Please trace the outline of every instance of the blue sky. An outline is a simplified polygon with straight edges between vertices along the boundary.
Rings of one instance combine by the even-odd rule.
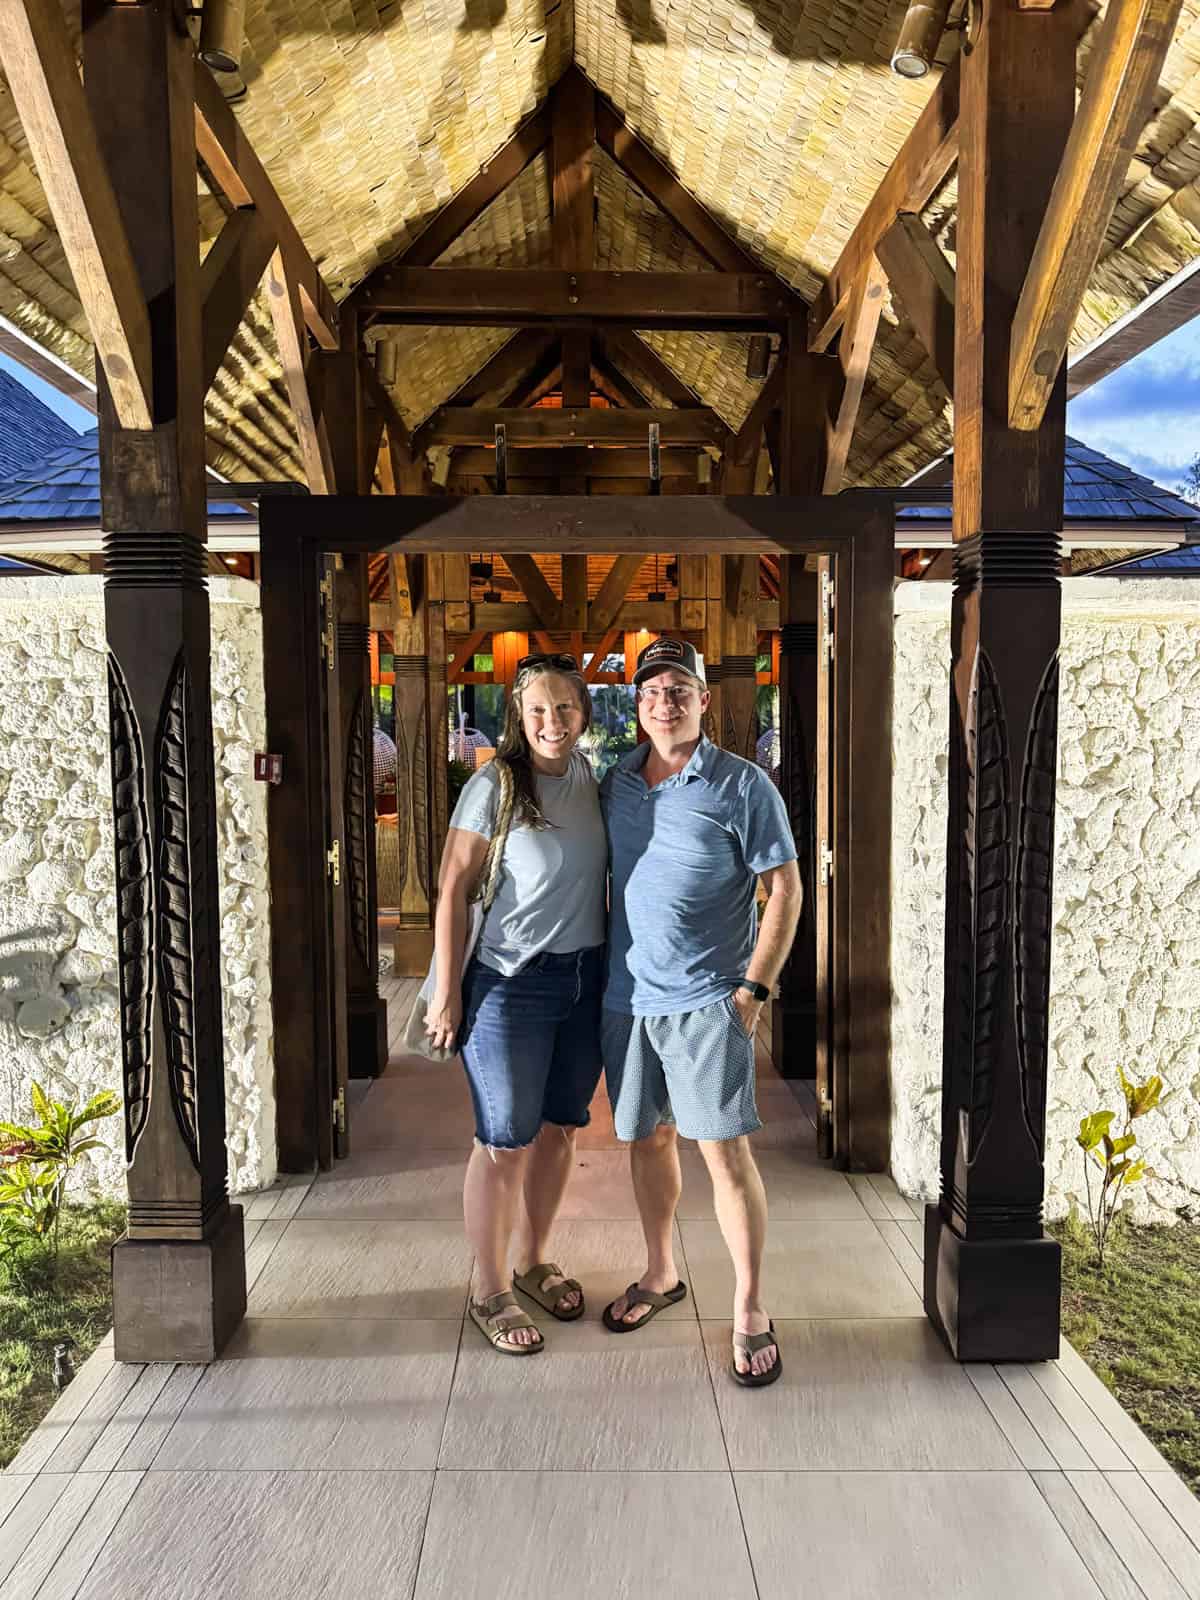
[[[1198,317],[1068,404],[1068,428],[1072,435],[1170,489],[1177,489],[1189,462],[1200,453],[1200,321]],[[79,432],[95,427],[93,415],[0,352],[0,365]]]
[[[1177,489],[1188,464],[1200,453],[1200,318],[1175,331],[1068,404],[1068,430],[1070,434],[1170,489]]]

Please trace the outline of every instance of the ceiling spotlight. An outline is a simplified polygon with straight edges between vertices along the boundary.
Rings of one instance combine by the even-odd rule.
[[[202,10],[199,46],[199,55],[206,65],[215,71],[230,73],[239,72],[244,33],[245,0],[205,0]]]
[[[947,24],[950,0],[914,0],[908,7],[891,61],[892,70],[901,76],[911,79],[921,78],[929,72]]]
[[[501,603],[503,598],[501,593],[494,589],[489,588],[483,592],[482,599],[484,603],[494,604]]]

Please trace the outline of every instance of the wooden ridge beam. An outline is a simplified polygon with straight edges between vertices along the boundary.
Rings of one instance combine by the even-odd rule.
[[[652,347],[631,330],[607,327],[603,336],[606,352],[621,354],[651,385],[658,388],[669,402],[679,408],[701,407],[704,403],[699,394],[684,382]]]
[[[618,556],[604,579],[598,592],[589,609],[588,624],[590,630],[605,633],[613,625],[646,559],[643,553]]]
[[[244,131],[208,68],[197,59],[195,69],[196,141],[198,153],[235,208],[252,204],[260,211],[276,242],[295,284],[304,322],[322,349],[339,348],[339,313],[329,289]]]
[[[59,6],[52,0],[2,0],[0,7],[0,60],[68,263],[122,429],[147,430],[153,426],[152,345],[149,314],[134,257]]]
[[[891,291],[929,354],[948,394],[953,395],[954,373],[955,270],[918,216],[902,213],[878,242],[877,256],[889,280]]]
[[[901,210],[919,209],[929,195],[922,197],[916,186],[919,179],[936,185],[939,159],[947,155],[947,141],[958,121],[960,84],[959,57],[943,73],[921,115],[888,170],[843,249],[808,315],[808,343],[810,351],[826,351],[844,319],[852,290],[881,237]]]
[[[203,348],[203,385],[206,392],[211,386],[266,270],[274,249],[274,237],[258,210],[237,210],[228,216],[220,233],[210,248],[200,268],[200,284],[203,306],[202,326]]]
[[[1067,349],[1068,342],[1128,167],[1140,136],[1181,9],[1181,0],[1127,0],[1109,6],[1092,57],[1086,82],[1025,279],[1013,323],[1010,357],[1008,411],[1010,428],[1036,430],[1044,416]]]
[[[506,555],[504,559],[512,575],[528,602],[539,625],[549,630],[556,630],[561,626],[562,604],[554,593],[532,555],[512,553]]]
[[[688,190],[606,99],[598,98],[596,108],[596,134],[599,145],[625,173],[691,241],[713,266],[724,271],[742,273],[760,273],[768,270],[735,241],[729,232]],[[571,70],[581,76],[576,67]]]
[[[876,337],[883,301],[884,273],[873,255],[867,262],[851,295],[840,337],[838,355],[844,377],[836,421],[828,442],[822,493],[833,495],[841,490]]]
[[[720,329],[742,330],[781,327],[793,310],[804,305],[769,273],[615,271],[394,266],[382,270],[356,301],[361,311],[387,321],[432,325],[489,326],[554,324],[569,327],[616,322],[641,328]]]
[[[640,449],[630,446],[607,448],[569,445],[536,447],[514,445],[509,440],[508,473],[512,478],[554,478],[566,476],[614,478],[649,477],[648,452],[644,441]],[[452,462],[452,473],[489,476],[495,472],[493,450],[485,446],[465,446],[456,448]],[[698,454],[696,448],[664,448],[661,453],[662,477],[696,478]]]
[[[657,422],[663,444],[724,446],[728,431],[718,416],[707,408],[685,411],[656,409],[635,411],[612,408],[567,409],[443,408],[430,419],[428,438],[431,443],[484,446],[494,443],[496,425],[505,425],[509,445],[545,445],[557,442],[572,445],[635,445],[647,442],[649,425]]]

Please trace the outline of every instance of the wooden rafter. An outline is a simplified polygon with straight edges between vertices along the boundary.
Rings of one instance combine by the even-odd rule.
[[[54,0],[0,0],[0,60],[54,218],[121,427],[146,430],[153,426],[151,327],[143,290],[60,9]]]
[[[597,390],[618,407],[646,408],[650,405],[647,396],[607,360],[601,351],[593,348],[590,372],[591,381]]]
[[[210,387],[264,274],[274,249],[274,237],[257,209],[237,210],[229,215],[201,265],[200,281],[203,304],[203,382],[205,390]]]
[[[761,273],[564,271],[558,269],[438,268],[395,266],[381,270],[357,302],[360,309],[382,320],[432,325],[534,325],[587,326],[592,322],[663,328],[737,330],[781,327],[802,303],[775,279]]]
[[[563,364],[557,348],[551,348],[504,397],[502,409],[522,408],[535,405],[539,400],[561,387],[563,380]]]
[[[644,440],[640,448],[631,446],[596,449],[575,445],[546,447],[510,446],[508,460],[510,478],[556,478],[560,476],[611,479],[645,478],[648,474],[648,453]],[[484,446],[468,446],[455,449],[454,471],[466,476],[491,476],[494,472],[493,450]],[[663,477],[696,479],[698,450],[679,447],[662,449],[660,457]]]
[[[235,208],[253,204],[266,220],[294,283],[305,324],[321,348],[339,348],[339,313],[332,296],[291,218],[236,117],[209,70],[197,60],[195,71],[196,129],[197,152]]]
[[[561,625],[562,606],[558,596],[554,593],[532,555],[522,554],[507,554],[505,560],[514,579],[530,606],[539,624],[548,630],[557,630]]]
[[[1182,0],[1129,0],[1109,7],[1092,58],[1089,73],[1017,306],[1011,340],[1008,414],[1010,427],[1028,430],[1038,428],[1056,383],[1074,323],[1139,136],[1178,20]]]
[[[767,418],[782,402],[786,378],[787,354],[782,354],[763,383],[750,410],[737,433],[731,438],[722,458],[720,480],[722,494],[748,494],[754,491],[758,459]]]
[[[943,73],[928,103],[885,175],[846,244],[809,313],[809,350],[820,351],[827,349],[843,322],[853,287],[873,253],[882,234],[887,231],[900,211],[919,209],[930,196],[919,194],[918,179],[931,184],[930,193],[945,174],[939,167],[939,160],[945,158],[949,148],[946,142],[958,120],[960,77],[958,57]]]
[[[879,241],[877,253],[893,293],[932,360],[948,393],[953,394],[954,358],[955,285],[954,270],[934,238],[916,215],[902,213]]]
[[[474,630],[460,643],[455,648],[453,656],[447,666],[447,683],[452,684],[460,681],[463,674],[487,637],[485,630]]]
[[[433,416],[427,437],[431,442],[452,445],[487,445],[493,443],[497,424],[505,425],[509,445],[547,445],[555,442],[578,445],[633,445],[647,442],[649,425],[657,422],[663,444],[723,446],[728,432],[718,416],[706,407],[687,411],[658,409],[637,411],[606,408],[571,410],[554,408],[520,409],[444,408]]]
[[[618,555],[604,579],[598,592],[589,609],[588,624],[592,631],[605,632],[612,626],[623,604],[646,559],[645,554]]]
[[[840,336],[838,354],[844,377],[836,421],[828,443],[823,489],[824,494],[835,494],[841,489],[876,337],[883,302],[884,274],[873,255],[865,266],[852,292]]]
[[[276,247],[269,264],[267,279],[267,298],[272,317],[287,390],[292,407],[306,480],[310,491],[317,494],[331,493],[333,485],[332,468],[309,386],[307,340],[300,294],[288,271],[282,250]]]
[[[607,353],[620,355],[675,406],[682,408],[703,406],[704,402],[645,341],[632,331],[618,328],[607,328],[604,333],[604,343]]]
[[[592,654],[592,658],[583,668],[584,679],[588,682],[595,682],[602,670],[604,661],[622,636],[622,629],[613,627],[606,630]]]

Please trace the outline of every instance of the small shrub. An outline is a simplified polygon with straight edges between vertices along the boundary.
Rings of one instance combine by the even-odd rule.
[[[1090,1231],[1096,1250],[1096,1265],[1103,1271],[1105,1252],[1124,1193],[1129,1186],[1154,1173],[1136,1152],[1137,1134],[1130,1131],[1133,1121],[1158,1107],[1164,1085],[1160,1076],[1154,1075],[1141,1085],[1131,1084],[1119,1066],[1118,1073],[1125,1101],[1126,1114],[1123,1130],[1115,1138],[1109,1133],[1117,1113],[1107,1109],[1094,1112],[1081,1120],[1077,1142],[1082,1149]],[[1100,1168],[1101,1176],[1098,1194],[1092,1195],[1092,1163]]]
[[[120,1098],[111,1090],[100,1091],[79,1108],[49,1098],[36,1081],[31,1086],[31,1098],[37,1124],[22,1125],[0,1121],[0,1250],[9,1251],[28,1240],[51,1241],[55,1262],[58,1254],[59,1223],[69,1176],[92,1149],[105,1148],[104,1141],[85,1129],[120,1110]]]

